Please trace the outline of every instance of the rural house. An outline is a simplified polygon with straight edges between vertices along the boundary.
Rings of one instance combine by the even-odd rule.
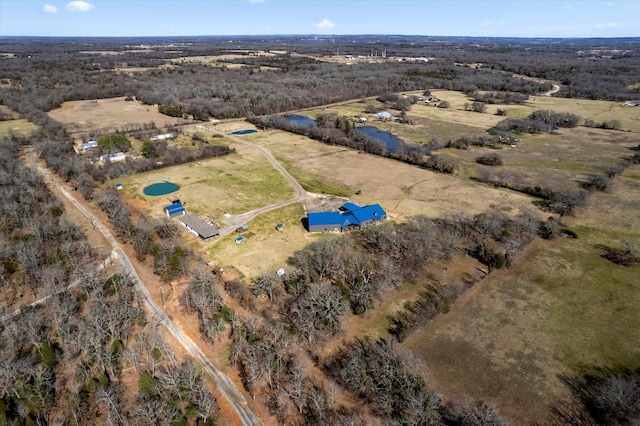
[[[312,212],[307,215],[309,232],[341,232],[350,229],[363,227],[371,223],[382,221],[386,218],[386,213],[382,207],[378,204],[363,206],[348,202],[341,206],[338,212]]]

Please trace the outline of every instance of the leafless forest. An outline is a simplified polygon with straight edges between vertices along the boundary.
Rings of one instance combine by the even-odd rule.
[[[348,123],[331,116],[315,130],[288,129],[276,114],[353,99],[377,97],[399,111],[411,107],[393,94],[403,91],[455,90],[476,96],[477,109],[488,103],[518,103],[552,89],[551,80],[563,87],[555,96],[622,101],[639,100],[640,46],[639,39],[577,40],[475,39],[365,36],[336,38],[238,38],[230,49],[226,38],[150,39],[0,39],[0,52],[12,57],[0,60],[0,104],[39,126],[32,135],[9,133],[0,144],[0,243],[0,424],[221,424],[218,402],[197,366],[177,355],[159,326],[147,314],[129,276],[99,268],[104,260],[31,164],[27,148],[104,213],[121,241],[130,245],[138,260],[149,264],[164,283],[182,278],[189,284],[179,298],[186,314],[196,314],[201,338],[214,345],[229,342],[229,362],[238,370],[246,393],[263,405],[279,424],[376,425],[510,425],[492,404],[472,399],[444,400],[422,375],[424,366],[397,347],[411,332],[449,309],[449,305],[477,283],[471,279],[425,289],[420,298],[393,315],[388,339],[356,338],[343,343],[330,357],[322,357],[322,344],[343,332],[346,317],[366,314],[388,291],[428,275],[433,264],[444,265],[463,253],[476,259],[489,271],[509,266],[534,238],[552,239],[564,234],[561,224],[525,211],[513,218],[494,212],[472,215],[461,210],[435,220],[419,215],[401,224],[390,223],[320,240],[291,255],[286,276],[264,274],[250,282],[226,281],[213,274],[180,238],[174,222],[148,219],[126,203],[117,191],[104,185],[110,178],[231,153],[232,148],[195,141],[192,151],[158,143],[137,160],[96,166],[75,154],[67,129],[46,114],[66,101],[128,97],[191,121],[245,117],[258,126],[296,131],[327,143],[343,145],[379,155],[385,150],[363,135],[348,136]],[[571,405],[556,407],[557,424],[635,424],[640,418],[640,373],[612,368],[569,382],[577,400]],[[506,118],[485,136],[449,142],[459,148],[509,142],[509,137],[579,125],[580,117],[541,111],[526,118]],[[544,188],[512,186],[514,190],[539,196],[541,208],[563,216],[587,202],[590,192],[606,189],[623,165],[596,176],[580,190],[548,191]],[[394,159],[449,174],[457,168],[454,159],[408,144]],[[429,57],[429,63],[364,61],[348,65],[320,60],[328,55],[370,55],[384,50],[389,57]],[[230,53],[242,52],[242,56],[225,62],[243,64],[239,67],[193,64],[184,58]],[[119,129],[118,134],[145,138],[155,126],[142,123],[138,127]],[[491,166],[502,164],[499,154],[476,158],[478,163]],[[483,179],[495,186],[508,186],[489,172]],[[243,308],[241,313],[228,307],[227,297]],[[20,302],[49,298],[33,307]],[[260,56],[248,52],[270,52],[277,45],[278,53]],[[626,164],[640,163],[636,150]],[[153,46],[143,53],[133,51],[139,45]],[[590,124],[615,129],[614,122]],[[85,51],[117,52],[99,56]]]

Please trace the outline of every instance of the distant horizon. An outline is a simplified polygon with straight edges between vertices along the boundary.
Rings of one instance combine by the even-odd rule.
[[[366,34],[316,34],[312,33],[302,34],[229,34],[217,35],[213,34],[207,35],[191,35],[187,34],[181,35],[152,35],[130,36],[54,36],[32,35],[0,35],[0,39],[20,38],[25,39],[132,39],[167,39],[190,38],[229,38],[233,37],[240,38],[281,38],[304,37],[315,37],[324,39],[333,38],[364,37],[386,37],[390,38],[395,37],[420,38],[481,39],[509,39],[532,40],[597,40],[636,39],[640,40],[640,36],[621,36],[599,37],[581,37],[577,36],[569,37],[541,37],[509,36],[481,36],[447,35],[402,34],[378,34],[374,33]]]
[[[603,38],[640,38],[640,0],[526,0],[514,2],[495,0],[323,0],[165,0],[161,1],[141,0],[122,1],[100,0],[0,0],[0,37],[107,37],[111,38],[162,37],[318,36],[396,35],[434,37],[578,39]]]

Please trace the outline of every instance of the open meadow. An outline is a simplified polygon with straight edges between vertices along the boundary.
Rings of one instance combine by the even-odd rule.
[[[76,135],[86,132],[101,130],[107,132],[134,126],[141,126],[148,123],[155,123],[156,127],[160,128],[172,125],[183,123],[183,119],[171,117],[159,113],[156,107],[143,104],[135,100],[125,101],[124,97],[116,98],[65,102],[60,108],[53,110],[48,113],[50,117],[64,124],[70,133]]]
[[[640,304],[640,266],[628,267],[617,265],[603,258],[601,245],[620,248],[624,239],[640,245],[640,224],[637,219],[640,206],[639,166],[635,166],[626,174],[618,178],[611,192],[592,195],[588,207],[566,221],[579,238],[564,238],[552,241],[536,241],[527,249],[514,267],[493,273],[453,306],[450,312],[407,339],[404,344],[429,365],[437,382],[452,396],[469,395],[487,399],[495,403],[517,423],[548,420],[549,408],[569,394],[560,376],[574,377],[600,367],[623,367],[631,369],[640,367],[640,313],[637,308]]]

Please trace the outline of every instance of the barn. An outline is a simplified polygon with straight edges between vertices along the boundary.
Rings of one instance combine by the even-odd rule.
[[[213,237],[221,235],[217,226],[210,222],[206,222],[198,217],[194,215],[187,215],[180,218],[179,221],[182,225],[195,235],[199,236],[201,239],[206,240]]]
[[[179,203],[174,203],[172,204],[167,206],[163,209],[167,216],[171,218],[172,217],[184,215],[186,214],[186,209],[183,204]]]
[[[378,204],[364,206],[360,206],[354,203],[349,202],[341,206],[338,212],[310,212],[307,216],[308,232],[341,232],[350,229],[362,227],[372,223],[384,220],[386,217],[386,213],[382,207]]]

